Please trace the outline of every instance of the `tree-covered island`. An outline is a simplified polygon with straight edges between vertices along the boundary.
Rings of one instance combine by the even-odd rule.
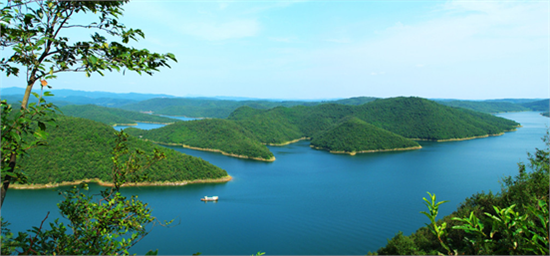
[[[208,119],[176,123],[152,130],[126,129],[127,133],[157,143],[169,145],[179,145],[195,149],[220,152],[227,155],[265,161],[274,161],[273,155],[265,145],[283,145],[305,139],[310,139],[312,147],[326,149],[334,153],[347,153],[351,154],[372,152],[419,149],[420,145],[413,140],[450,141],[470,139],[499,135],[512,130],[520,125],[516,122],[488,114],[460,108],[445,106],[429,100],[415,97],[397,97],[399,98],[377,99],[361,105],[323,104],[312,106],[277,107],[270,109],[258,109],[247,106],[242,106],[231,113],[227,119]]]
[[[104,185],[109,185],[112,181],[112,163],[110,157],[104,157],[110,155],[116,143],[115,129],[105,124],[83,118],[69,117],[59,117],[57,122],[58,127],[48,129],[50,134],[47,141],[48,146],[29,149],[28,156],[21,159],[21,170],[28,175],[28,185],[13,184],[11,188],[39,188],[78,183],[82,181],[94,181]],[[146,179],[141,183],[127,185],[181,185],[200,182],[223,182],[231,179],[227,172],[201,159],[184,154],[168,148],[160,147],[150,142],[140,140],[129,136],[128,147],[138,149],[147,152],[153,151],[154,148],[158,148],[165,153],[166,159],[155,163],[145,171]]]

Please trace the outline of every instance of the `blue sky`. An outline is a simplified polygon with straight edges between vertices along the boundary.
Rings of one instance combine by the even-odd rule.
[[[159,93],[181,96],[227,96],[288,99],[319,99],[370,96],[378,97],[417,96],[428,98],[486,99],[503,98],[549,98],[549,1],[182,1],[146,1],[134,0],[125,6],[123,21],[128,27],[141,28],[147,37],[134,46],[157,52],[170,52],[176,55],[179,62],[153,76],[115,73],[87,78],[82,74],[60,74],[58,79],[48,82],[56,89],[70,89],[92,91]],[[3,78],[2,87],[24,86],[24,79]],[[73,40],[87,37],[91,32],[83,30],[78,34],[69,34]]]

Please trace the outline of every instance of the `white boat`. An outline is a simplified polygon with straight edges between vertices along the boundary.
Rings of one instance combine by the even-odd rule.
[[[206,196],[203,198],[201,198],[201,201],[218,201],[218,196],[214,196],[210,197]]]

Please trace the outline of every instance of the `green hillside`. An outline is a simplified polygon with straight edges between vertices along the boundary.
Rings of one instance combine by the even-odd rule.
[[[258,109],[268,109],[280,106],[284,106],[289,107],[299,105],[313,105],[320,104],[320,102],[286,101],[268,101],[264,100],[246,101],[223,100],[194,98],[156,98],[122,106],[121,108],[126,110],[137,111],[151,111],[155,114],[176,116],[197,117],[224,118],[228,117],[233,111],[242,106],[247,106]]]
[[[82,118],[68,117],[59,117],[57,122],[59,127],[48,129],[49,134],[48,145],[31,149],[28,156],[23,157],[20,162],[21,168],[29,177],[29,183],[34,184],[57,183],[65,181],[72,181],[97,178],[103,181],[112,181],[110,174],[112,170],[111,152],[115,144],[116,135],[113,128],[105,124]],[[166,159],[156,163],[146,170],[149,182],[163,182],[190,181],[200,179],[215,179],[227,176],[225,171],[201,159],[186,155],[171,149],[161,147],[149,142],[130,137],[128,143],[129,148],[140,149],[147,153],[152,152],[155,147],[160,148],[166,155]]]
[[[448,107],[429,100],[413,97],[399,97],[397,98],[381,99],[358,107],[355,111],[358,118],[379,127],[408,138],[427,140],[441,140],[458,139],[495,134],[514,129],[520,124],[513,121],[483,113],[465,109]]]
[[[509,102],[484,101],[472,101],[455,100],[451,101],[438,101],[440,104],[453,107],[459,107],[481,112],[488,113],[494,113],[513,112],[526,111],[530,111],[530,109],[521,105]]]
[[[232,113],[228,119],[236,121],[241,126],[248,130],[257,139],[263,143],[270,144],[278,144],[294,140],[303,137],[303,134],[297,125],[295,125],[295,114],[292,108],[279,107],[269,110],[260,110],[245,106],[238,109]]]
[[[343,99],[339,100],[324,102],[322,103],[330,103],[348,105],[361,105],[366,103],[371,102],[377,99],[378,98],[372,97],[353,97],[351,98]]]
[[[172,145],[183,145],[208,150],[218,150],[223,152],[223,153],[269,161],[274,160],[274,156],[265,145],[261,144],[255,137],[255,136],[234,121],[219,119],[205,119],[183,122],[179,122],[156,129],[150,130],[142,130],[134,128],[128,128],[124,130],[129,134],[135,136],[141,136],[141,138],[160,143]]]
[[[549,99],[545,99],[543,100],[525,103],[521,104],[521,105],[534,111],[548,111],[550,108],[550,101]]]
[[[223,118],[227,118],[232,112],[241,107],[246,106],[256,109],[269,109],[277,107],[312,106],[329,103],[348,105],[359,105],[370,102],[376,99],[372,97],[356,97],[352,98],[332,101],[279,101],[257,100],[246,100],[242,101],[230,100],[225,100],[198,98],[159,98],[151,99],[135,103],[125,105],[119,108],[134,111],[152,111],[156,114],[177,116],[198,117]]]
[[[268,110],[242,106],[229,115],[228,119],[207,119],[185,122],[179,122],[160,128],[146,131],[130,128],[126,129],[128,133],[155,142],[173,145],[183,145],[204,150],[221,151],[226,154],[260,160],[273,160],[273,154],[262,144],[279,145],[305,138],[312,139],[312,145],[335,151],[353,151],[386,150],[419,146],[408,139],[415,139],[439,141],[444,140],[457,140],[499,134],[517,127],[518,123],[502,118],[465,109],[444,106],[429,100],[414,97],[400,98],[380,99],[361,105],[324,104],[313,106],[276,107]],[[349,120],[344,118],[356,117]]]
[[[265,143],[279,143],[304,137],[315,138],[320,132],[324,132],[340,122],[343,117],[353,116],[373,125],[407,138],[429,140],[438,140],[461,139],[500,133],[513,129],[520,124],[513,121],[487,114],[464,109],[448,107],[426,99],[412,97],[408,98],[398,97],[399,98],[380,99],[362,105],[356,106],[333,104],[326,104],[309,107],[299,106],[288,108],[281,107],[263,111],[253,111],[249,109],[241,108],[230,115],[228,119],[237,121],[256,136],[259,140]],[[273,129],[278,123],[283,125],[279,128]]]
[[[177,120],[165,117],[124,110],[120,109],[103,107],[95,105],[69,105],[60,108],[63,114],[69,116],[85,118],[111,125],[121,125],[136,124],[136,122],[157,123],[167,124],[175,122]]]
[[[411,148],[420,148],[420,145],[416,142],[362,121],[355,117],[346,118],[339,124],[333,128],[321,133],[311,141],[311,146],[320,149],[324,149],[339,153],[349,153],[353,155],[356,153],[380,151]]]

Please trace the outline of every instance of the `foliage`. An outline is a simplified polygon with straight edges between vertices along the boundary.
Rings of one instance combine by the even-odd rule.
[[[202,120],[198,120],[179,122],[156,129],[150,130],[141,130],[134,128],[129,128],[125,129],[130,135],[137,136],[156,142],[167,144],[180,145],[185,145],[207,149],[217,149],[227,153],[251,157],[266,159],[271,159],[274,155],[263,145],[248,131],[232,121],[220,119],[206,119]]]
[[[103,255],[128,254],[128,249],[148,234],[147,225],[154,223],[156,219],[151,214],[151,209],[134,195],[129,199],[119,192],[119,188],[126,182],[140,178],[142,171],[158,160],[163,159],[164,155],[156,151],[149,157],[144,155],[143,150],[130,151],[126,144],[127,137],[123,132],[117,135],[117,142],[112,152],[114,187],[101,191],[99,199],[81,192],[80,188],[87,190],[87,185],[83,184],[79,187],[75,186],[71,189],[59,192],[65,199],[58,204],[62,217],[68,219],[68,225],[58,219],[48,224],[50,229],[46,230],[44,223],[48,217],[49,213],[39,226],[25,232],[19,232],[16,238],[7,227],[7,222],[2,221],[2,254],[36,254],[67,255],[98,254]],[[119,161],[125,155],[128,160],[124,162]]]
[[[21,102],[22,113],[28,108],[29,99],[35,82],[40,81],[41,88],[46,87],[51,88],[46,80],[56,78],[56,73],[65,72],[84,72],[88,77],[93,73],[103,74],[103,72],[123,69],[140,73],[152,74],[161,67],[169,67],[168,60],[176,61],[175,56],[170,53],[164,54],[152,53],[145,49],[137,49],[127,45],[132,41],[136,41],[145,36],[141,30],[128,28],[118,21],[123,9],[122,5],[129,1],[62,1],[8,0],[1,10],[0,35],[0,46],[3,50],[8,47],[7,55],[0,60],[0,71],[5,72],[7,76],[13,75],[18,76],[21,66],[26,70],[26,89]],[[27,132],[22,127],[37,125],[41,131],[45,130],[43,122],[28,123],[29,119],[22,114],[15,114],[14,121],[7,122],[16,124],[15,132],[10,132],[9,137],[2,135],[3,155],[9,155],[9,161],[2,161],[2,204],[8,189],[12,176],[19,176],[15,170],[18,156],[25,152],[24,143],[19,142],[22,135]],[[91,29],[96,32],[91,35],[91,40],[72,42],[64,34],[68,29]],[[86,13],[92,13],[99,18],[98,22],[92,22],[80,24],[73,21],[85,20]],[[50,109],[52,105],[44,104],[39,100],[38,105]],[[11,152],[4,152],[4,145],[10,145]],[[120,40],[109,42],[106,36]],[[81,20],[75,17],[80,15]],[[37,134],[46,135],[42,132]]]
[[[279,106],[268,110],[242,106],[229,115],[228,120],[214,119],[186,122],[180,122],[157,129],[146,131],[128,128],[129,134],[165,144],[184,145],[202,148],[215,149],[234,154],[268,159],[273,156],[266,147],[259,144],[280,144],[302,138],[311,138],[313,146],[339,151],[354,151],[392,149],[418,146],[412,139],[437,140],[456,139],[497,134],[513,129],[520,124],[513,121],[491,115],[468,110],[447,107],[425,99],[398,97],[400,98],[380,99],[358,106],[335,104],[324,104],[313,106],[296,106],[289,108]]]
[[[2,159],[1,168],[2,190],[2,195],[1,199],[3,203],[7,191],[12,180],[19,183],[26,183],[28,176],[23,172],[13,172],[17,163],[16,159],[27,155],[29,150],[35,147],[46,144],[46,140],[48,136],[46,132],[47,124],[51,127],[55,120],[52,115],[55,111],[56,107],[50,103],[46,103],[45,99],[39,95],[35,95],[39,100],[39,104],[32,103],[26,108],[14,111],[12,106],[4,100],[0,101],[1,109],[1,115],[0,113],[1,123],[2,149],[1,153]],[[50,95],[47,91],[44,96]]]
[[[550,107],[550,99],[545,99],[543,100],[542,100],[531,102],[522,103],[521,105],[534,111],[548,111]]]
[[[1,41],[1,47],[10,47],[13,53],[9,58],[3,58],[0,64],[0,68],[8,75],[18,75],[19,71],[18,65],[24,66],[27,70],[28,85],[32,85],[36,80],[55,78],[54,74],[61,72],[74,71],[85,72],[88,76],[96,72],[103,75],[103,71],[119,70],[123,67],[134,72],[151,74],[159,68],[168,66],[167,60],[175,60],[174,54],[165,54],[151,53],[145,49],[136,49],[126,45],[131,41],[136,41],[144,36],[143,32],[138,29],[127,28],[117,20],[122,13],[122,5],[129,1],[112,1],[92,2],[70,1],[32,1],[10,0],[2,10]],[[71,42],[68,37],[64,37],[62,31],[72,28],[79,28],[92,29],[96,31],[91,37],[91,41]],[[90,13],[98,14],[99,21],[86,24],[73,24],[76,15]],[[99,33],[121,39],[122,43],[114,41],[109,42],[106,36]]]
[[[316,136],[311,142],[312,146],[333,151],[356,152],[371,150],[377,150],[392,149],[414,147],[418,147],[419,144],[411,140],[369,124],[354,117],[350,118],[344,118],[342,122],[334,127]]]
[[[48,130],[50,134],[47,140],[48,146],[33,148],[21,162],[21,170],[28,174],[28,183],[33,184],[60,183],[65,181],[69,182],[79,180],[96,178],[106,182],[112,182],[112,161],[105,156],[110,155],[117,142],[116,131],[107,125],[83,118],[67,117],[60,116],[57,121],[59,126]],[[200,179],[213,179],[227,176],[227,172],[199,158],[189,156],[171,149],[161,147],[167,157],[162,161],[156,162],[142,174],[145,182],[167,182],[190,181]],[[140,140],[134,137],[129,137],[125,143],[128,147],[147,152],[152,152],[161,148],[153,143]],[[121,161],[127,161],[124,157]]]
[[[280,143],[302,137],[314,137],[340,123],[342,119],[351,116],[388,131],[412,139],[439,140],[462,138],[492,134],[496,134],[513,129],[519,124],[510,120],[464,109],[459,109],[443,106],[435,102],[424,99],[412,97],[408,98],[398,97],[399,98],[380,99],[358,106],[353,106],[334,104],[324,104],[310,107],[302,106],[297,106],[290,108],[279,107],[264,111],[251,111],[243,107],[237,110],[229,116],[229,119],[238,121],[247,129],[257,136],[259,140],[265,143]],[[276,123],[282,123],[284,127],[278,128]],[[265,127],[276,127],[279,129],[270,129]]]
[[[428,192],[429,196],[430,196],[430,200],[423,198],[424,201],[429,210],[429,212],[422,211],[421,213],[427,216],[430,220],[431,225],[428,225],[433,234],[437,237],[437,239],[442,246],[446,249],[450,256],[451,250],[444,240],[446,237],[447,232],[446,228],[448,224],[444,222],[439,225],[436,221],[436,218],[438,214],[439,207],[442,203],[446,203],[447,201],[436,202],[436,196],[434,193],[433,195]]]
[[[526,111],[530,111],[530,109],[519,104],[509,102],[487,101],[476,101],[456,100],[451,101],[438,101],[440,104],[453,107],[458,107],[486,113],[494,113],[513,112]]]
[[[202,98],[156,98],[129,104],[119,107],[123,109],[134,111],[152,111],[156,114],[176,116],[220,118],[226,118],[236,109],[243,106],[247,106],[258,109],[268,109],[280,106],[284,106],[289,107],[299,105],[316,105],[321,103],[319,102],[287,101],[281,101],[251,100],[243,101],[225,100]]]
[[[80,117],[89,119],[110,125],[125,124],[135,124],[136,122],[161,123],[166,124],[175,122],[177,120],[165,117],[153,115],[113,108],[109,108],[92,105],[68,105],[60,108],[61,112],[67,116]]]
[[[450,254],[549,254],[549,236],[548,185],[550,181],[549,168],[549,137],[548,133],[543,139],[546,145],[545,149],[536,149],[535,154],[528,154],[530,171],[526,171],[524,163],[519,163],[519,174],[514,177],[507,177],[503,179],[503,187],[500,193],[494,195],[490,193],[478,193],[462,202],[458,209],[450,215],[436,221],[437,206],[443,202],[436,202],[435,195],[431,195],[431,200],[425,200],[430,211],[424,213],[431,221],[430,226],[421,228],[409,236],[404,236],[400,233],[388,241],[388,245],[378,250],[378,254],[396,254],[413,251],[417,254],[432,254],[444,251]],[[397,251],[395,247],[404,247],[401,251]]]

